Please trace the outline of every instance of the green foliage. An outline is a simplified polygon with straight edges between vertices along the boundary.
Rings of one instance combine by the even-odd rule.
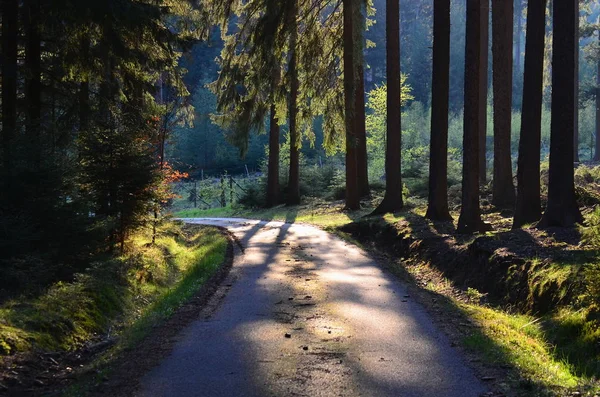
[[[160,229],[156,246],[148,244],[151,238],[150,234],[133,236],[135,243],[127,254],[119,258],[97,261],[83,273],[77,274],[72,282],[58,282],[38,297],[29,299],[21,297],[17,300],[6,302],[0,306],[0,355],[33,349],[73,349],[84,343],[94,334],[103,333],[108,327],[118,324],[132,326],[133,330],[126,335],[127,344],[137,340],[157,322],[166,318],[194,294],[223,261],[227,240],[216,230],[191,228],[183,229],[171,223]]]

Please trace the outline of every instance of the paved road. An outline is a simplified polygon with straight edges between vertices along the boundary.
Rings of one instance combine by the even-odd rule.
[[[402,283],[380,270],[375,261],[358,248],[314,227],[303,225],[235,219],[187,219],[186,222],[226,227],[238,237],[245,252],[237,252],[232,272],[224,286],[229,291],[220,294],[212,312],[204,314],[180,335],[170,356],[143,378],[140,396],[427,396],[461,397],[478,396],[487,391],[421,307],[410,299]]]

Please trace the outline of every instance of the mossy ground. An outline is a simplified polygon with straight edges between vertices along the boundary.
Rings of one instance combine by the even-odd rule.
[[[85,272],[77,275],[72,282],[61,282],[50,287],[46,292],[35,298],[15,298],[0,305],[0,355],[8,355],[35,349],[50,351],[73,350],[91,341],[104,337],[110,329],[112,334],[122,334],[127,342],[133,344],[145,335],[153,325],[168,317],[200,288],[203,283],[223,262],[228,240],[216,229],[184,226],[170,223],[161,228],[154,246],[148,233],[138,233],[132,240],[125,255],[92,263]]]

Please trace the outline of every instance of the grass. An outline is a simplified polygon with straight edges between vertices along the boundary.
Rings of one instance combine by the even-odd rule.
[[[135,235],[127,254],[120,257],[93,263],[85,273],[77,275],[71,283],[57,283],[36,299],[14,299],[0,306],[0,356],[35,349],[51,351],[75,349],[100,334],[105,334],[109,328],[120,329],[122,343],[129,345],[135,344],[146,335],[153,326],[167,318],[180,306],[193,296],[224,260],[228,240],[216,229],[183,227],[171,223],[161,229],[155,245],[150,244],[150,236],[142,234]]]

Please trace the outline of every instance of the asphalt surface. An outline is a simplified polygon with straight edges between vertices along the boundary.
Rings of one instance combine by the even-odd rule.
[[[227,288],[207,312],[181,333],[170,356],[142,379],[139,396],[429,396],[461,397],[478,396],[487,391],[421,306],[411,300],[403,284],[385,272],[361,249],[321,230],[306,225],[236,219],[185,219],[190,223],[224,226],[236,235],[244,251],[238,248],[232,271],[222,288]]]

